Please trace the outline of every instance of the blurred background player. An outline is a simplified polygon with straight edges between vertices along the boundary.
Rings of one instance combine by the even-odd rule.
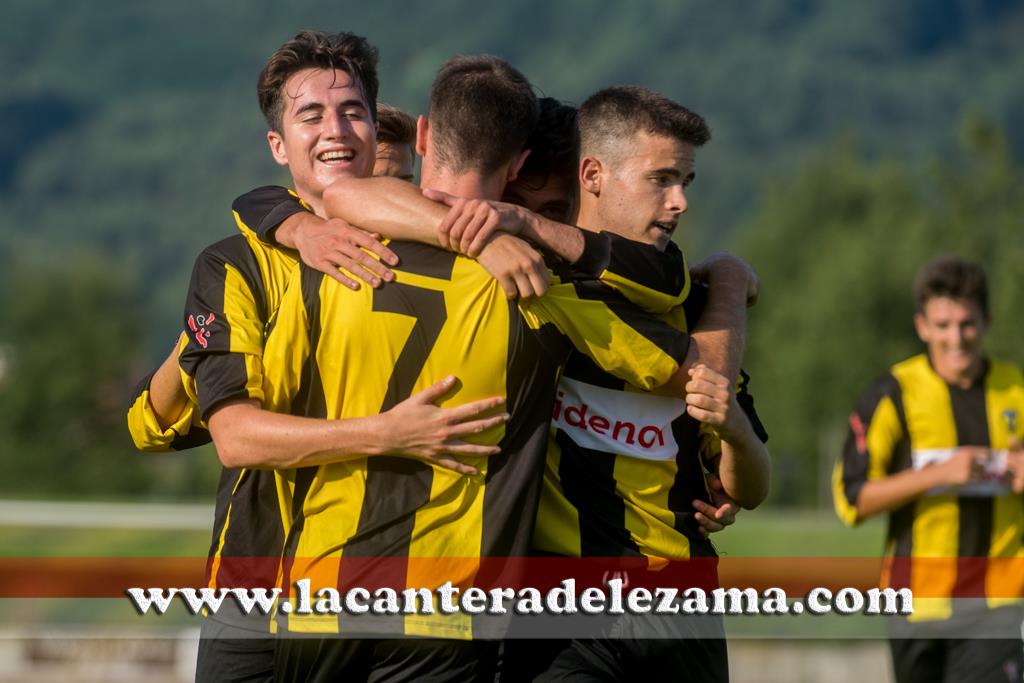
[[[927,351],[895,365],[863,393],[850,417],[848,439],[833,476],[834,502],[839,517],[850,526],[876,514],[888,513],[888,529],[882,585],[913,590],[915,612],[909,617],[894,617],[890,630],[890,646],[896,678],[900,683],[934,681],[1002,682],[1022,680],[1021,608],[1024,554],[1024,451],[1020,448],[1024,427],[1024,380],[1019,367],[986,357],[982,343],[991,323],[986,278],[981,266],[950,255],[925,264],[914,281],[915,329]]]
[[[376,156],[373,172],[373,176],[391,176],[413,183],[414,179],[416,157],[415,150],[416,122],[410,115],[398,108],[384,103],[378,103],[377,108],[378,123]]]

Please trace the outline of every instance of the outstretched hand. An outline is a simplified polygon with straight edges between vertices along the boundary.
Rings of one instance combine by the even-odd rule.
[[[390,249],[381,243],[379,234],[367,232],[338,218],[324,220],[312,214],[304,213],[295,215],[301,217],[302,222],[295,227],[292,238],[303,262],[309,266],[331,277],[350,289],[358,290],[361,286],[355,277],[373,287],[394,279],[394,274],[385,264],[396,265],[399,259]],[[349,277],[342,271],[342,267],[354,277]]]
[[[385,422],[381,436],[387,441],[383,446],[384,454],[416,458],[463,474],[476,475],[479,469],[459,461],[456,456],[491,456],[501,451],[498,447],[468,443],[461,440],[505,423],[510,418],[507,413],[486,415],[505,403],[502,397],[487,398],[451,408],[442,408],[437,405],[456,385],[457,379],[453,374],[406,399],[381,415]]]

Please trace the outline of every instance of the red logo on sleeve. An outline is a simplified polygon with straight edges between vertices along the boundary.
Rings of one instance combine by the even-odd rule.
[[[857,450],[861,455],[867,455],[866,432],[863,422],[858,414],[852,413],[849,420],[851,430],[854,436]]]
[[[211,333],[205,328],[215,322],[215,315],[211,312],[208,314],[195,316],[190,314],[188,318],[188,325],[197,343],[203,348],[207,348],[208,343]]]

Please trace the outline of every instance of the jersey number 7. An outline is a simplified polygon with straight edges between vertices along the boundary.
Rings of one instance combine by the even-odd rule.
[[[443,292],[403,283],[393,282],[373,291],[373,311],[388,312],[413,317],[416,321],[394,366],[380,411],[385,412],[410,396],[418,379],[447,319],[447,313]]]

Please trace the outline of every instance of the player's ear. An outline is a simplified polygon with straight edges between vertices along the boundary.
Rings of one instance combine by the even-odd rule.
[[[282,134],[272,130],[267,132],[267,139],[273,158],[279,165],[286,166],[289,164]]]
[[[591,156],[585,156],[580,160],[579,175],[581,189],[594,195],[600,195],[601,184],[604,171],[602,162],[598,158]]]
[[[521,168],[526,159],[532,150],[526,149],[521,152],[512,159],[508,167],[506,182],[511,182],[516,179]]]
[[[427,118],[420,114],[417,119],[417,124],[415,148],[416,153],[420,156],[424,156],[426,152],[429,136],[429,122]]]
[[[914,322],[916,333],[922,342],[927,343],[929,335],[927,321],[923,313],[917,312],[914,316]]]

